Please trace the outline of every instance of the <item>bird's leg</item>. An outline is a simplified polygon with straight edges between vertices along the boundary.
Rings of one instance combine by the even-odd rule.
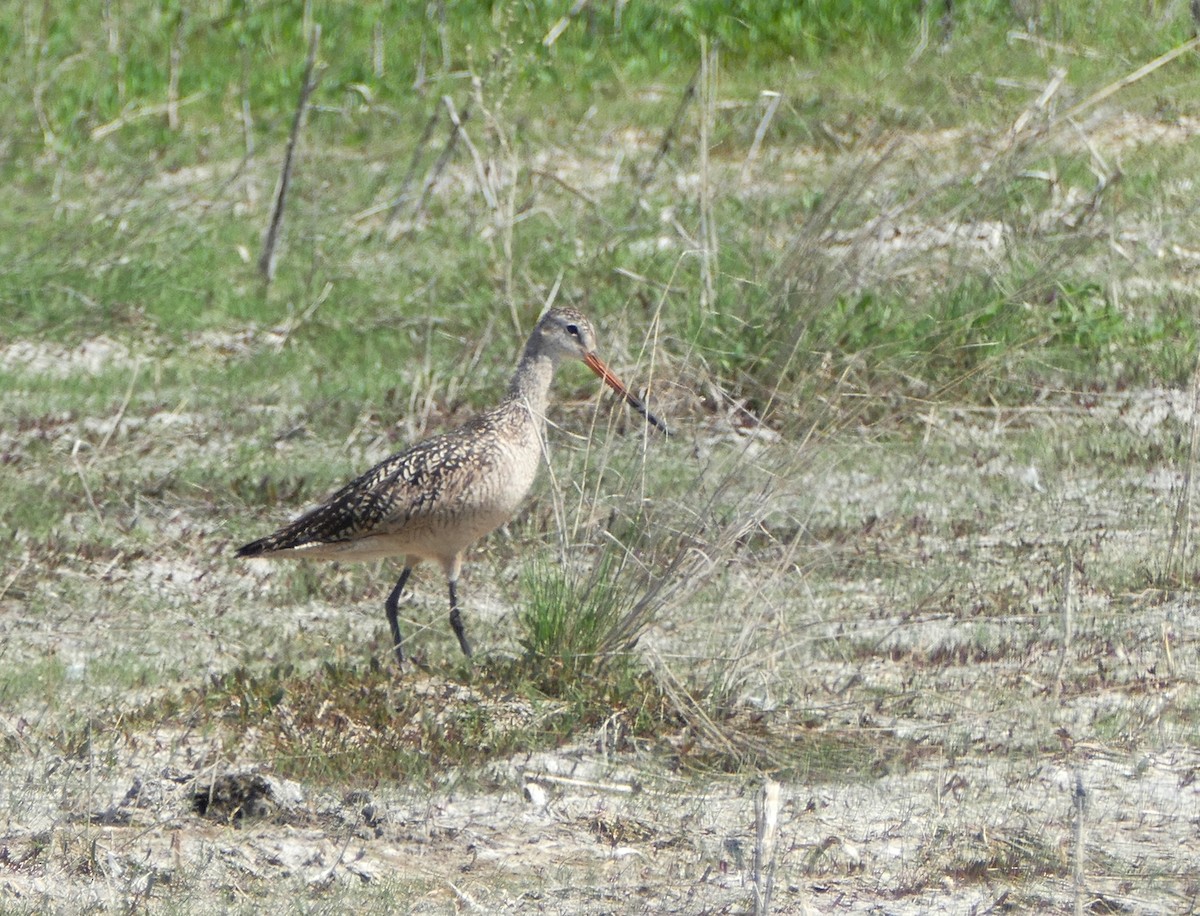
[[[397,615],[398,611],[398,603],[405,585],[412,571],[412,566],[406,565],[388,598],[385,605],[388,621],[393,642],[393,647],[398,666],[403,664],[402,636],[399,628]]]
[[[457,601],[455,580],[449,580],[450,622],[459,641],[463,653],[468,657],[472,657],[472,650],[465,634],[462,620]]]

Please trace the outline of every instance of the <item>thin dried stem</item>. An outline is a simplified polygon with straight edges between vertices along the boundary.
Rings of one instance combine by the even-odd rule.
[[[276,202],[258,265],[265,282],[269,284],[273,280],[276,268],[277,246],[282,225],[298,139],[311,94],[320,78],[320,72],[314,73],[321,32],[320,24],[315,24],[312,29],[300,94],[291,129],[284,159]]]
[[[1176,505],[1168,547],[1165,573],[1168,581],[1178,581],[1184,576],[1186,560],[1191,550],[1191,512],[1194,471],[1200,447],[1200,360],[1198,360],[1192,379],[1192,392],[1191,415],[1189,421],[1189,446],[1188,457],[1183,469],[1182,481]]]
[[[701,87],[699,163],[700,167],[700,250],[702,283],[701,290],[701,309],[711,308],[716,301],[716,262],[718,254],[717,228],[713,210],[713,188],[709,157],[710,134],[714,115],[716,91],[717,51],[715,47],[709,50],[706,39],[701,38]]]
[[[427,204],[433,189],[449,162],[452,156],[460,135],[460,127],[469,117],[469,108],[464,108],[459,117],[458,122],[451,124],[451,129],[442,150],[432,170],[426,177],[418,203],[413,213],[412,220],[414,224],[418,222]],[[389,240],[393,237],[394,233],[389,231]]]
[[[765,110],[755,131],[753,139],[742,166],[741,179],[744,184],[750,181],[753,166],[757,159],[766,134],[783,98],[782,93],[770,90],[765,90],[760,94],[767,102]]]
[[[1057,700],[1061,695],[1063,680],[1063,672],[1074,635],[1073,605],[1074,567],[1073,552],[1069,544],[1064,550],[1060,611],[1062,631],[1054,687],[1054,695]]]
[[[770,777],[765,777],[762,785],[755,797],[756,837],[753,868],[754,916],[766,916],[770,911],[774,882],[776,855],[776,842],[781,801],[781,785]]]
[[[388,207],[388,214],[385,225],[390,228],[400,214],[402,205],[408,199],[415,176],[421,160],[432,136],[434,130],[441,116],[441,108],[435,107],[427,121],[420,137],[413,150],[407,170],[401,182],[400,189]]]
[[[467,133],[451,97],[444,95],[442,100],[451,121],[464,145],[467,149],[472,159],[481,193],[489,209],[494,213],[498,211],[499,207],[495,193],[489,180],[486,167],[480,154]]]
[[[1081,771],[1076,770],[1074,776],[1074,789],[1072,795],[1072,800],[1075,814],[1073,883],[1074,911],[1077,916],[1083,916],[1085,909],[1084,903],[1086,890],[1085,819],[1087,796],[1083,784]]]
[[[1200,37],[1195,37],[1158,57],[1093,94],[1068,110],[1055,120],[1055,124],[1070,121],[1122,90],[1146,77],[1168,63],[1185,54],[1200,47]]]
[[[168,114],[171,106],[170,101],[158,104],[151,105],[130,110],[104,125],[100,125],[92,130],[90,136],[93,141],[102,139],[137,121],[152,117]],[[175,102],[176,110],[192,103],[204,97],[205,92],[198,92]]]
[[[678,132],[687,107],[695,97],[698,83],[701,77],[702,69],[699,65],[685,88],[668,127],[664,133],[649,166],[639,179],[639,187],[644,189],[653,178],[661,162],[671,147]]]
[[[181,68],[183,35],[186,19],[186,12],[181,10],[178,16],[178,21],[172,36],[169,58],[168,85],[167,90],[167,106],[166,110],[168,127],[171,131],[177,131],[179,127],[179,81]]]
[[[547,48],[551,48],[571,23],[589,4],[591,0],[576,0],[570,10],[554,24],[543,39],[542,44]]]

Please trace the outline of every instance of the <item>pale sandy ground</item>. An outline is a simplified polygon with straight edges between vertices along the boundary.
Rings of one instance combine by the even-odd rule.
[[[803,570],[781,566],[770,549],[733,560],[719,596],[670,611],[645,641],[645,652],[676,672],[744,634],[746,613],[761,613],[732,693],[779,730],[845,730],[911,746],[904,760],[881,756],[878,771],[784,775],[774,867],[777,912],[946,913],[1071,910],[1075,897],[1110,912],[1187,912],[1200,879],[1200,761],[1194,724],[1200,633],[1192,594],[1128,591],[1139,567],[1159,562],[1179,479],[1168,467],[1120,469],[1105,477],[1061,467],[1049,475],[1007,451],[1035,426],[1072,435],[1173,436],[1189,418],[1186,401],[1167,391],[1129,393],[1065,417],[1049,412],[1006,426],[948,414],[933,422],[940,463],[910,456],[879,466],[879,444],[856,450],[861,469],[836,460],[806,469],[772,504],[773,517],[846,530],[794,554]],[[69,664],[61,692],[98,711],[90,746],[66,754],[49,739],[57,717],[29,699],[4,712],[7,763],[0,789],[0,883],[6,912],[104,910],[341,912],[384,905],[419,912],[742,912],[751,905],[757,777],[679,774],[657,755],[609,752],[602,732],[559,750],[490,764],[482,778],[435,787],[381,783],[370,774],[333,792],[273,780],[266,815],[231,827],[195,813],[193,794],[220,774],[272,771],[245,737],[230,751],[220,737],[180,727],[147,733],[110,718],[112,691],[90,667],[109,653],[131,654],[195,680],[198,657],[215,669],[241,655],[272,657],[282,631],[307,633],[312,646],[371,639],[382,626],[375,592],[349,610],[318,599],[295,609],[266,603],[279,573],[229,562],[209,521],[171,515],[153,523],[180,536],[172,558],[68,560],[53,579],[22,572],[0,602],[6,664],[32,664],[47,653]],[[481,572],[473,578],[475,625],[485,641],[511,646],[511,610]],[[1060,666],[1063,549],[1073,550],[1073,639]],[[437,628],[438,589],[408,609],[413,619]],[[59,612],[22,613],[31,592],[60,596]],[[436,677],[423,690],[459,690]],[[1074,796],[1085,791],[1082,826]]]

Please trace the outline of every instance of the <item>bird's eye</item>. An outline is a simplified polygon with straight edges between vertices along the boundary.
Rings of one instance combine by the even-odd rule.
[[[571,336],[579,337],[579,327],[575,324],[569,324],[566,326],[566,330]]]

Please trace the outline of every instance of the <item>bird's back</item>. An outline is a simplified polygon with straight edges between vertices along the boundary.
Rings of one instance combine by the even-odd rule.
[[[381,462],[336,492],[327,501],[270,535],[240,548],[239,556],[260,556],[361,559],[410,554],[440,560],[450,557],[511,518],[535,478],[541,454],[541,426],[524,405],[508,400],[456,429],[422,441]]]

